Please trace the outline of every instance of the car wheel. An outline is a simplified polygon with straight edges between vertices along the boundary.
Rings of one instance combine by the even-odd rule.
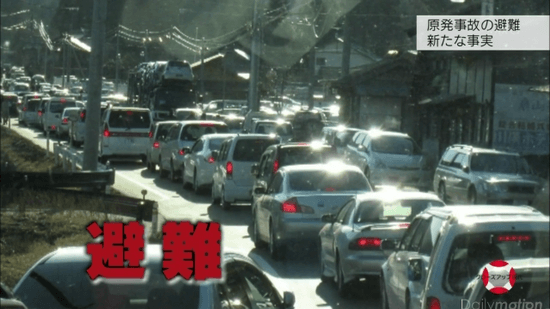
[[[145,166],[148,162],[147,156],[145,155],[141,155],[141,160],[142,164],[145,164]]]
[[[173,164],[171,161],[170,165],[169,176],[170,181],[173,182],[177,182],[177,178],[176,173],[174,170]]]
[[[155,172],[156,170],[156,164],[152,163],[149,157],[148,156],[147,163],[147,169],[151,172]]]
[[[448,202],[446,191],[446,187],[444,183],[440,183],[438,190],[438,195],[441,200],[446,203]]]
[[[382,273],[380,280],[380,284],[381,300],[381,305],[382,309],[389,309],[389,307],[387,295],[384,278]]]
[[[255,214],[253,214],[252,225],[252,239],[254,244],[256,248],[260,249],[265,247],[266,244],[260,238],[260,236],[257,223],[256,222],[256,218]]]
[[[344,276],[339,256],[337,254],[336,263],[336,267],[337,277],[336,275],[337,280],[336,281],[337,285],[337,289],[339,296],[343,298],[347,298],[349,294],[348,288],[348,284],[344,283]]]
[[[194,172],[193,186],[194,192],[196,195],[200,195],[200,188],[197,177],[197,173],[196,168]]]
[[[229,210],[231,206],[231,204],[225,200],[225,190],[223,189],[221,190],[220,199],[220,204],[223,210]]]
[[[276,239],[272,222],[270,220],[269,235],[270,235],[269,240],[270,238],[269,245],[269,252],[272,259],[277,260],[283,260],[285,255],[284,248]]]
[[[471,187],[468,192],[468,202],[473,205],[477,204],[477,193],[475,189],[476,188]]]
[[[212,205],[218,205],[220,202],[220,198],[216,197],[215,195],[215,191],[214,182],[212,186],[211,193]]]
[[[320,277],[322,282],[329,282],[333,280],[333,277],[328,276],[324,275],[325,271],[325,264],[323,258],[323,254],[322,250],[321,241],[319,241],[319,253],[320,271]]]

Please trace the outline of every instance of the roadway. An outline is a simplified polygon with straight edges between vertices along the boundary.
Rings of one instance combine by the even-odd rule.
[[[376,283],[371,284],[364,282],[354,288],[354,295],[348,299],[341,299],[337,294],[335,284],[321,283],[319,276],[319,266],[317,252],[311,248],[295,248],[290,251],[285,261],[273,261],[264,250],[255,249],[250,237],[250,230],[251,216],[250,205],[235,206],[228,211],[224,211],[218,206],[211,205],[210,192],[205,192],[200,195],[196,195],[190,190],[183,189],[181,183],[173,183],[168,179],[162,179],[156,174],[149,171],[139,162],[111,162],[111,166],[116,169],[115,183],[114,188],[129,197],[142,198],[141,190],[147,190],[146,198],[156,200],[159,205],[159,212],[162,220],[210,221],[219,222],[222,226],[222,250],[237,250],[246,254],[258,263],[263,270],[273,278],[280,291],[293,291],[296,296],[296,309],[325,308],[367,309],[380,307],[379,291]],[[12,118],[12,129],[41,147],[46,149],[46,137],[37,129],[18,126],[16,118]],[[53,143],[58,141],[52,138],[50,148],[53,152]],[[82,148],[75,150],[82,154]]]

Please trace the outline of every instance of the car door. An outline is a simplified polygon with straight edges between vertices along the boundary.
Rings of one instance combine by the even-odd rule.
[[[219,151],[218,156],[215,161],[215,169],[213,177],[213,186],[212,190],[214,190],[215,196],[218,196],[219,192],[221,192],[221,188],[223,181],[223,171],[222,169],[225,163],[230,145],[231,145],[232,139],[227,139],[229,140],[224,141],[221,146]]]
[[[449,175],[447,179],[447,193],[452,201],[461,201],[461,191],[460,187],[464,185],[462,183],[465,179],[465,174],[462,170],[462,162],[466,157],[466,153],[459,152],[454,158],[452,162],[450,163],[449,167],[450,171]]]
[[[419,216],[412,221],[412,222],[398,245],[395,253],[391,254],[387,261],[386,278],[385,284],[389,303],[391,308],[404,308],[404,295],[403,295],[405,287],[408,281],[407,271],[408,255],[408,249],[413,238],[414,234],[422,220]]]
[[[179,131],[180,125],[173,125],[170,129],[164,141],[160,141],[160,161],[159,163],[162,169],[169,170],[169,166],[171,158],[171,147],[176,141],[179,136]]]
[[[193,179],[195,170],[198,168],[197,163],[197,162],[200,158],[200,154],[203,150],[204,146],[205,143],[203,138],[202,138],[198,140],[197,140],[191,148],[190,153],[188,154],[184,157],[185,171],[186,176],[190,178],[188,179]]]
[[[329,223],[321,230],[320,235],[321,246],[323,250],[321,251],[326,255],[321,258],[326,264],[330,269],[335,269],[335,253],[336,245],[337,233],[341,231],[341,228],[345,221],[345,218],[351,217],[347,214],[350,214],[354,208],[355,204],[355,200],[351,200],[342,207],[337,213],[335,222],[331,224]]]
[[[275,200],[275,195],[281,192],[282,184],[284,179],[282,174],[278,172],[274,176],[272,180],[267,187],[266,194],[263,195],[259,204],[258,212],[258,218],[259,230],[261,235],[268,239],[269,235],[269,220],[271,217],[275,217],[279,215],[278,209],[276,206],[278,203],[276,199]]]
[[[255,193],[255,189],[258,188],[262,188],[266,189],[267,188],[267,184],[263,173],[268,160],[269,154],[270,153],[264,153],[261,158],[258,167],[258,174],[256,175],[256,179],[255,179],[252,193],[253,197],[253,200],[256,200],[261,197]]]
[[[460,154],[456,157],[453,163],[456,167],[456,173],[455,175],[457,179],[455,185],[455,192],[458,201],[464,202],[468,202],[468,190],[471,182],[470,177],[470,163],[469,161],[470,155],[465,153],[460,156]]]

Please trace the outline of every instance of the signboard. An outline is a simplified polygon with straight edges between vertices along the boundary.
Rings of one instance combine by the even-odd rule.
[[[497,149],[517,152],[527,155],[545,155],[549,154],[549,112],[550,96],[549,92],[537,91],[533,91],[534,88],[541,88],[536,86],[500,84],[495,84],[495,90],[493,128],[493,147]]]

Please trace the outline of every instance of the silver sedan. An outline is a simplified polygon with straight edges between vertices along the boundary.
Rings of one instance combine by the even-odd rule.
[[[182,176],[184,185],[187,183],[192,183],[194,191],[198,194],[201,188],[207,186],[211,186],[213,182],[213,175],[215,171],[215,160],[211,153],[214,151],[219,151],[223,141],[236,135],[237,134],[207,134],[209,135],[204,135],[194,144],[192,148],[188,150],[183,160],[184,167]]]
[[[275,259],[282,259],[287,245],[299,242],[311,243],[318,239],[319,232],[324,225],[320,218],[326,214],[335,214],[346,201],[357,194],[373,191],[365,176],[359,168],[335,162],[327,164],[296,165],[282,167],[273,177],[267,188],[255,188],[257,196],[252,207],[253,218],[252,227],[252,238],[257,248],[268,242],[270,255]]]
[[[381,244],[383,240],[399,241],[412,220],[416,215],[429,207],[440,207],[446,205],[436,195],[418,192],[384,191],[358,195],[347,202],[336,215],[329,214],[322,217],[323,221],[328,223],[319,232],[321,276],[322,281],[334,280],[337,284],[338,291],[341,296],[346,296],[349,286],[353,281],[379,275],[382,266],[391,252],[386,252],[381,249]],[[375,282],[379,282],[377,277]]]

